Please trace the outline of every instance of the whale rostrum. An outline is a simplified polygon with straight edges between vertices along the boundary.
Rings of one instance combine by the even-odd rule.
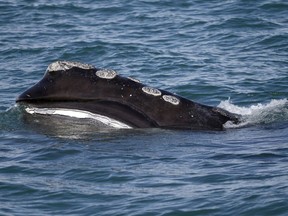
[[[148,128],[152,127],[172,129],[211,130],[224,130],[223,126],[227,121],[231,121],[235,123],[239,123],[239,116],[217,107],[203,105],[167,91],[148,86],[133,78],[120,76],[117,72],[111,69],[101,68],[97,68],[91,65],[77,62],[63,61],[56,61],[48,66],[43,78],[37,83],[22,93],[15,101],[36,110],[56,110],[60,113],[59,109],[70,110],[77,110],[86,114],[91,112],[91,116],[98,116],[110,118],[122,124],[127,128]],[[39,111],[41,115],[44,112]]]

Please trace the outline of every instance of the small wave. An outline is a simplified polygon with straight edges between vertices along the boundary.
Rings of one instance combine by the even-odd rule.
[[[2,112],[0,112],[0,131],[11,131],[23,128],[23,126],[20,120],[21,116],[21,109],[15,105]]]
[[[243,106],[243,107],[232,104],[232,103],[229,98],[228,100],[223,101],[222,100],[218,106],[218,107],[222,108],[230,112],[241,115],[241,123],[237,125],[230,122],[226,123],[225,126],[227,128],[233,128],[247,126],[249,125],[266,124],[274,123],[284,121],[288,121],[288,100],[286,99],[275,100],[275,99],[271,100],[270,102],[265,104],[259,103],[255,105],[247,106],[248,107]]]

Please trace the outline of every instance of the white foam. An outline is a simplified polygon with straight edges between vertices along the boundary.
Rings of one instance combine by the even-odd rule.
[[[133,128],[126,124],[111,118],[102,115],[96,114],[86,111],[74,109],[51,108],[34,108],[28,107],[24,110],[30,114],[35,114],[50,115],[54,115],[67,116],[75,118],[84,119],[93,119],[113,128],[124,129],[129,129]]]
[[[236,125],[229,122],[225,124],[225,127],[229,128],[234,127],[240,127],[253,124],[260,124],[264,123],[265,124],[279,121],[284,120],[288,120],[288,100],[286,99],[275,100],[275,99],[271,100],[270,102],[265,104],[259,103],[255,105],[245,106],[241,107],[233,104],[232,103],[229,98],[229,100],[221,101],[219,105],[217,106],[228,111],[232,113],[238,114],[242,116],[242,121],[240,124]]]

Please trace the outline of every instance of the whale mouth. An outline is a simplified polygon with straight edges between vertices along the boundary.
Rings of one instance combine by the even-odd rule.
[[[34,115],[36,114],[41,115],[65,116],[80,119],[91,119],[101,123],[106,126],[113,128],[122,129],[132,129],[132,127],[124,123],[108,117],[103,115],[97,114],[82,110],[75,109],[55,108],[42,108],[30,107],[26,107],[25,110],[28,113]]]
[[[18,103],[24,106],[25,111],[31,114],[53,115],[56,116],[58,115],[77,118],[82,119],[87,118],[97,120],[103,124],[117,128],[144,128],[157,127],[158,125],[152,120],[143,113],[134,109],[130,106],[113,101],[95,100],[35,100],[31,99],[29,100],[19,100]]]

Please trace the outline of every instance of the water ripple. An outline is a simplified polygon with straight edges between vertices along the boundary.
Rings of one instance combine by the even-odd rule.
[[[0,2],[1,11],[0,16],[0,68],[1,72],[0,87],[0,167],[0,215],[89,215],[93,214],[104,215],[287,215],[287,135],[288,131],[287,116],[287,33],[287,3],[283,1],[178,1],[118,0],[108,1],[100,0],[96,2],[91,0],[75,1],[62,0],[57,2],[47,1],[12,0]],[[246,116],[246,127],[230,128],[222,132],[206,132],[175,131],[154,129],[121,131],[97,130],[92,123],[59,118],[31,118],[23,116],[20,107],[14,107],[16,97],[27,88],[39,80],[50,63],[58,59],[86,62],[102,68],[112,68],[122,75],[134,77],[149,85],[166,90],[209,105],[219,106]]]

